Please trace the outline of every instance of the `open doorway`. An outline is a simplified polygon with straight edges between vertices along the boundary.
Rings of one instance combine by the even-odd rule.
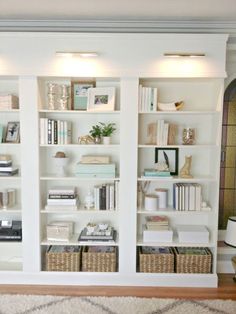
[[[224,95],[223,119],[222,124],[222,133],[221,156],[220,181],[219,215],[219,230],[226,229],[227,224],[227,220],[229,216],[236,216],[236,79],[234,79],[227,88]]]

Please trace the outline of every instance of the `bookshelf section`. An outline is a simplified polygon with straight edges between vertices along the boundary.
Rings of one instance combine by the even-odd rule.
[[[41,229],[41,241],[42,269],[51,269],[44,266],[45,259],[50,253],[54,246],[59,246],[63,252],[63,246],[75,247],[80,246],[81,254],[87,255],[90,251],[89,247],[98,247],[98,253],[108,254],[106,247],[112,245],[118,247],[119,224],[117,219],[119,211],[119,153],[120,139],[119,135],[120,123],[120,102],[119,98],[120,90],[118,79],[49,78],[38,78],[39,94],[39,125],[40,129],[39,136],[40,159]],[[67,239],[53,239],[48,236],[47,230],[53,225],[54,229],[63,223],[70,226],[70,232]],[[103,137],[102,129],[105,125],[106,131],[112,133],[110,142],[106,143],[100,138],[98,142],[96,136]],[[113,107],[102,104],[101,91],[108,94],[108,103],[113,96]],[[62,108],[60,103],[62,100],[60,94],[62,85],[67,96],[66,105]],[[88,89],[79,99],[75,98],[87,84],[93,89],[90,96]],[[98,104],[89,102],[88,98],[93,97],[94,92],[98,93]],[[96,235],[91,235],[88,231],[89,225],[96,225]],[[62,189],[74,191],[74,197],[62,193]],[[98,229],[101,224],[108,226],[106,231]],[[52,190],[57,194],[57,199],[53,199]],[[81,264],[78,271],[86,269]],[[102,105],[101,109],[93,108]],[[95,255],[95,249],[91,249]]]
[[[19,94],[18,77],[8,77],[0,78],[0,248],[1,252],[0,259],[0,271],[17,271],[22,270],[22,228],[21,223],[22,217],[21,212],[21,185],[20,174],[21,156],[20,133],[20,117]]]
[[[187,255],[193,255],[195,259],[201,258],[197,255],[207,255],[210,259],[207,270],[196,270],[196,273],[216,273],[217,220],[218,202],[215,197],[218,192],[218,175],[219,158],[213,158],[220,155],[220,141],[222,94],[222,79],[175,79],[140,79],[139,90],[157,90],[157,97],[150,99],[148,93],[146,101],[154,103],[147,108],[142,105],[144,99],[139,100],[138,127],[137,210],[137,260],[139,264],[137,271],[152,272],[185,272],[183,268],[176,266],[180,256],[186,256],[185,263],[188,259]],[[156,263],[158,259],[162,258],[169,262],[174,255],[175,265],[172,271],[149,269],[143,270],[143,259],[146,258]],[[149,225],[148,221],[156,221],[161,221],[159,225]],[[190,269],[185,273],[195,273]]]

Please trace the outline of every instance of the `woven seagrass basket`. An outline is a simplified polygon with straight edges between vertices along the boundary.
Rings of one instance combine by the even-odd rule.
[[[142,251],[142,247],[140,247],[139,250],[139,270],[140,272],[151,273],[173,273],[174,271],[174,253],[171,247],[170,249],[169,247],[170,253],[143,253]]]
[[[87,272],[116,272],[117,256],[117,249],[115,246],[113,252],[89,252],[89,247],[84,247],[82,251],[82,271]]]
[[[76,251],[72,252],[51,252],[51,250],[52,246],[50,246],[47,251],[46,254],[46,270],[49,271],[53,271],[76,272],[80,271],[81,259],[81,248],[79,247],[75,247]]]
[[[211,273],[212,271],[212,255],[211,251],[207,248],[205,248],[206,254],[203,255],[199,254],[193,255],[195,254],[187,255],[183,254],[179,254],[175,247],[176,267],[176,273]]]

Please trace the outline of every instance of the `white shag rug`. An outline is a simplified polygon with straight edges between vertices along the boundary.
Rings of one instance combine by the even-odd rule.
[[[0,295],[0,314],[193,314],[198,313],[203,314],[207,313],[226,314],[236,314],[236,301],[226,300],[194,300],[172,299],[145,298],[129,297],[70,297],[23,295]]]

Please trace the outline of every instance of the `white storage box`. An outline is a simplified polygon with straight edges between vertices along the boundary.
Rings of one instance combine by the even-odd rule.
[[[168,243],[173,241],[173,230],[169,229],[170,230],[148,230],[144,228],[143,233],[143,242],[168,242]]]
[[[56,221],[49,224],[48,224],[46,229],[47,233],[47,240],[52,241],[69,241],[72,236],[73,232],[73,222],[65,221]]]
[[[201,225],[178,225],[177,224],[176,229],[178,236],[179,242],[190,243],[209,243],[209,232],[207,228],[205,226]]]

